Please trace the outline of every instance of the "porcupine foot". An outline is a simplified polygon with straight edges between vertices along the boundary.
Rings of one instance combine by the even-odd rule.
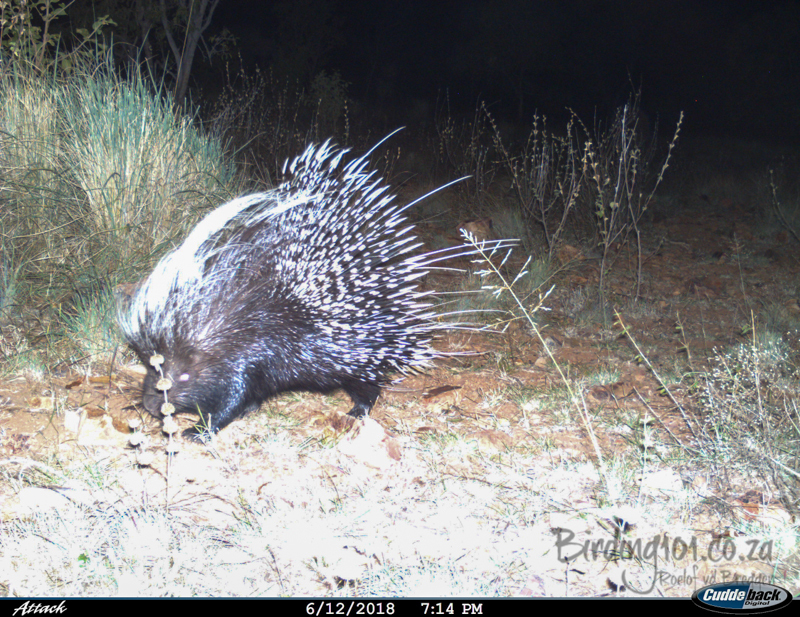
[[[359,381],[352,381],[343,385],[344,389],[351,398],[354,404],[353,408],[346,414],[356,418],[368,416],[380,393],[380,386],[372,383]]]

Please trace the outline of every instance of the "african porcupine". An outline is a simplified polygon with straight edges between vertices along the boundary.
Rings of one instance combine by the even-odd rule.
[[[425,366],[437,355],[429,346],[432,332],[448,325],[436,323],[415,281],[425,274],[432,263],[473,249],[458,246],[452,251],[413,255],[420,245],[404,212],[413,204],[397,206],[382,181],[366,169],[368,154],[339,168],[344,152],[327,143],[309,148],[282,171],[291,178],[274,190],[235,199],[208,214],[177,249],[163,258],[123,310],[119,319],[123,334],[148,369],[144,384],[143,402],[146,410],[158,418],[165,394],[156,388],[159,376],[149,362],[154,353],[163,356],[162,372],[173,382],[167,396],[176,410],[201,414],[201,425],[214,433],[280,391],[295,390],[329,392],[342,387],[354,401],[350,416],[366,416],[375,403],[386,375],[393,370]]]

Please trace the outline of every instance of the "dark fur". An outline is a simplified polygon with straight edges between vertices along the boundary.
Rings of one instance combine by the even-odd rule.
[[[258,408],[261,403],[280,392],[299,390],[327,393],[343,388],[355,403],[349,415],[356,417],[368,415],[380,392],[381,383],[337,370],[327,359],[327,355],[307,323],[296,320],[292,323],[278,323],[273,319],[267,319],[240,333],[239,337],[230,340],[213,355],[186,346],[166,355],[162,371],[174,383],[168,392],[169,402],[175,406],[177,412],[200,413],[201,419],[197,426],[185,432],[185,436],[196,437],[207,430],[215,433],[233,421]],[[162,418],[160,410],[165,395],[155,388],[159,377],[146,354],[139,353],[141,360],[148,368],[143,387],[143,403],[146,410],[155,417]],[[276,330],[290,331],[292,336],[280,335]],[[315,362],[302,362],[299,358],[314,358]],[[282,319],[292,313],[280,313]]]

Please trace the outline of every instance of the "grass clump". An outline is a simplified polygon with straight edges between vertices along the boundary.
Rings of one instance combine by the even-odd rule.
[[[705,439],[703,453],[709,456],[722,477],[731,482],[737,475],[755,475],[771,496],[780,500],[789,512],[800,513],[800,463],[796,454],[800,448],[800,425],[798,421],[798,367],[785,341],[771,333],[753,334],[751,341],[723,352],[715,351],[710,371],[701,375],[699,398],[703,419],[700,428]]]
[[[133,280],[185,233],[204,211],[238,193],[238,179],[220,141],[203,134],[192,117],[175,115],[169,95],[134,70],[126,80],[115,74],[110,58],[96,64],[74,65],[69,73],[42,74],[21,65],[7,65],[0,74],[0,172],[4,180],[3,208],[0,214],[0,255],[2,267],[0,306],[6,319],[23,318],[23,307],[34,305],[48,317],[48,341],[67,340],[73,332],[94,332],[98,319],[108,324],[114,311],[111,291],[122,281]]]

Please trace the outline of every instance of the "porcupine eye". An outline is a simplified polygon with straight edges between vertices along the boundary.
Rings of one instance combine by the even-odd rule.
[[[186,373],[182,373],[178,378],[178,382],[186,382],[190,380],[191,378],[190,374]]]

